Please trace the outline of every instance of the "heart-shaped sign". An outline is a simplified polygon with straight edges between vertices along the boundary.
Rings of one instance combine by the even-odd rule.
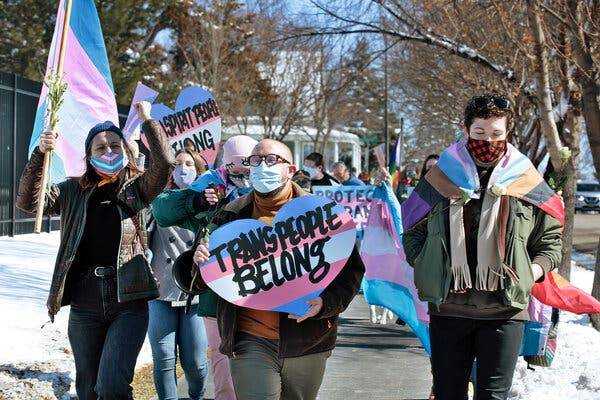
[[[356,238],[356,229],[354,221],[344,207],[326,198],[318,196],[304,196],[291,201],[279,210],[270,226],[253,219],[245,219],[232,222],[221,227],[212,233],[209,240],[210,259],[200,267],[202,278],[213,291],[226,300],[236,305],[259,310],[268,310],[303,315],[309,310],[308,301],[318,296],[333,280],[343,268],[352,252]]]
[[[175,110],[161,103],[152,105],[151,116],[159,122],[169,141],[174,151],[189,148],[196,150],[204,159],[209,167],[213,168],[221,136],[221,117],[219,109],[213,95],[206,89],[196,86],[188,86],[181,91],[176,101]],[[145,137],[143,137],[144,144],[148,146]]]

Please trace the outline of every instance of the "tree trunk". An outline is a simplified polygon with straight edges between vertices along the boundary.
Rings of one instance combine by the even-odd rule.
[[[596,172],[596,176],[600,178],[600,101],[598,100],[600,95],[600,86],[596,84],[582,82],[583,94],[583,114],[586,124],[586,128],[593,159]]]
[[[556,171],[562,171],[563,163],[560,153],[562,146],[557,127],[554,119],[552,101],[552,94],[550,86],[549,70],[546,40],[542,25],[538,0],[529,0],[527,9],[532,32],[535,40],[535,54],[537,61],[536,71],[538,76],[537,95],[538,106],[540,111],[540,117],[541,129],[546,139],[548,151],[550,155],[550,159]]]
[[[569,4],[571,15],[573,15],[576,23],[577,34],[573,41],[573,53],[581,72],[577,74],[580,87],[582,88],[582,106],[583,116],[585,120],[587,133],[597,176],[600,177],[600,84],[600,72],[594,62],[591,52],[590,44],[584,31],[584,23],[581,16],[580,3],[578,0],[570,0]]]
[[[566,141],[572,151],[572,155],[565,165],[563,171],[566,177],[562,195],[565,206],[565,218],[564,229],[562,238],[563,242],[562,251],[562,262],[559,268],[559,274],[568,279],[570,278],[572,245],[574,232],[575,206],[575,197],[577,178],[577,169],[579,149],[579,140],[581,129],[580,117],[576,111],[572,110],[568,112],[567,118],[568,136]]]
[[[598,248],[597,248],[595,268],[594,275],[594,279],[591,293],[593,297],[600,301],[600,238],[599,236]],[[596,330],[600,331],[600,314],[590,314],[590,319],[593,325]]]
[[[581,103],[581,93],[573,78],[573,64],[568,58],[564,57],[560,60],[561,80],[561,95],[567,98],[568,107],[562,127],[562,138],[565,144],[571,151],[571,157],[565,162],[563,172],[565,179],[562,195],[565,206],[565,219],[563,235],[562,261],[558,271],[562,276],[568,279],[570,278],[575,213],[575,198],[579,155],[580,151],[580,137],[582,130]],[[565,27],[562,27],[561,35],[561,50],[566,54],[570,53],[572,46],[572,40]]]

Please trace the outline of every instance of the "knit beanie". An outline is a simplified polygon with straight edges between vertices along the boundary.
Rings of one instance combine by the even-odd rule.
[[[247,135],[237,135],[228,139],[223,145],[222,165],[226,166],[229,164],[241,165],[241,160],[251,155],[253,149],[259,142]]]
[[[99,123],[92,127],[89,132],[85,142],[85,149],[87,153],[91,145],[93,138],[98,134],[105,131],[109,131],[113,132],[119,136],[124,141],[124,136],[120,128],[114,125],[114,123],[110,121],[104,121],[106,122]]]

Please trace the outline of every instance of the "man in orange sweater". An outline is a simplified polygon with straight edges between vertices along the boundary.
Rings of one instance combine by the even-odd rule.
[[[315,400],[322,381],[326,363],[336,342],[338,314],[344,311],[358,291],[365,269],[356,247],[346,265],[330,285],[315,299],[310,301],[310,310],[304,316],[295,316],[277,312],[253,310],[236,306],[220,298],[217,307],[217,318],[222,341],[221,352],[229,356],[237,400]],[[290,149],[284,144],[274,140],[266,139],[259,142],[246,162],[250,168],[250,178],[254,191],[226,205],[213,220],[218,226],[238,219],[251,218],[270,224],[281,207],[293,199],[307,194],[291,180],[297,170]],[[193,258],[198,265],[206,262],[209,257],[208,244],[200,243]]]

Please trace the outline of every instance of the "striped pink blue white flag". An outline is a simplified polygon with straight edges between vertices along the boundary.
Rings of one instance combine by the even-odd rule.
[[[59,136],[56,150],[53,154],[50,171],[50,178],[53,183],[59,182],[70,176],[79,176],[84,172],[85,139],[90,128],[99,122],[109,120],[118,125],[118,115],[111,74],[99,19],[93,0],[72,0],[72,7],[68,24],[63,71],[63,79],[68,85],[59,114],[59,121],[56,128]],[[59,5],[56,24],[47,62],[46,77],[58,69],[59,52],[67,0],[61,0]],[[47,100],[48,88],[44,85],[39,99],[35,122],[29,148],[30,154],[38,144],[42,132],[47,128],[45,121],[48,104]]]

